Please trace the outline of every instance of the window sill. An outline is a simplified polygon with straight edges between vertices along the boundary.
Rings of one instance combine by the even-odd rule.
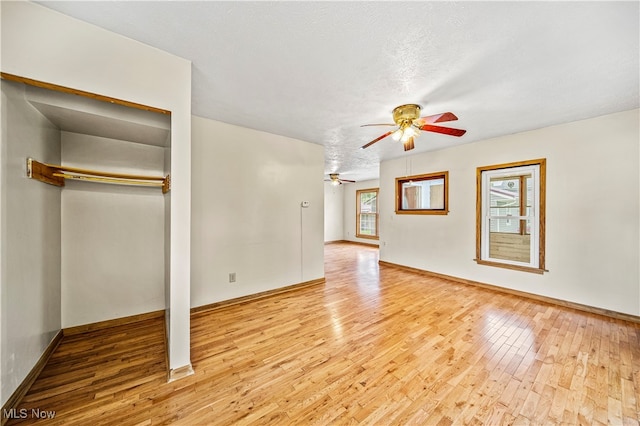
[[[356,234],[356,238],[362,238],[366,239],[379,240],[379,236],[364,235],[360,235]]]
[[[537,268],[508,264],[496,262],[474,259],[477,264],[482,265],[503,268],[515,270],[525,272],[539,274],[541,275],[549,271],[545,269],[541,268]]]
[[[415,209],[417,210],[396,210],[395,213],[397,214],[418,215],[448,215],[449,212],[445,210],[419,210]]]

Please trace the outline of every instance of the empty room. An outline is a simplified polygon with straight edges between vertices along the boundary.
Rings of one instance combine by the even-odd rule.
[[[98,425],[310,425],[499,425],[638,425],[640,417],[640,3],[636,1],[541,2],[109,1],[4,1],[0,1],[0,379],[1,424]]]

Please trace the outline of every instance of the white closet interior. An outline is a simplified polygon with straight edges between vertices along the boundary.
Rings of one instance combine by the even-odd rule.
[[[157,187],[110,185],[107,178],[97,182],[84,179],[78,181],[67,178],[60,190],[60,253],[61,327],[65,328],[165,309],[165,239],[170,219],[164,213],[169,210],[170,196]],[[60,166],[93,170],[111,173],[133,175],[167,176],[170,169],[170,115],[136,109],[37,87],[24,86],[25,101],[59,130]],[[48,185],[33,179],[31,185]],[[49,162],[34,155],[33,159],[45,163]]]

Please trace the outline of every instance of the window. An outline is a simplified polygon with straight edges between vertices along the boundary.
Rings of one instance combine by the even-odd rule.
[[[448,214],[448,172],[442,172],[419,175],[401,178],[396,178],[396,214],[439,214],[444,215]]]
[[[504,267],[538,273],[544,273],[545,215],[545,185],[546,163],[545,159],[527,161],[477,168],[477,215],[476,261],[481,264]]]
[[[378,239],[378,188],[372,189],[356,190],[356,197],[357,207],[356,216],[356,237],[374,239]]]

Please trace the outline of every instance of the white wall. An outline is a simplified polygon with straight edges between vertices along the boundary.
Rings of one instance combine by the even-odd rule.
[[[68,181],[62,193],[62,328],[165,309],[164,254],[164,197],[159,187],[150,188],[108,185],[86,182]],[[163,176],[165,148],[62,131],[62,165],[124,173]]]
[[[408,157],[412,175],[449,170],[449,215],[394,215],[394,178],[406,175],[406,157],[381,163],[380,181],[381,239],[380,259],[385,261],[624,313],[640,315],[640,233],[639,110],[634,110],[576,122],[502,137],[448,149]],[[540,275],[475,264],[475,237],[476,167],[537,158],[547,158],[546,227],[546,267],[550,272]]]
[[[189,332],[190,252],[191,124],[191,62],[162,51],[28,2],[2,2],[0,4],[1,16],[1,64],[3,72],[164,109],[171,110],[171,165],[172,187],[171,204],[169,304],[170,316],[168,326],[170,368],[174,369],[190,365]]]
[[[345,184],[344,195],[344,239],[348,241],[360,242],[364,243],[377,245],[379,244],[379,240],[365,238],[359,238],[355,237],[356,233],[356,213],[357,209],[356,194],[356,190],[379,188],[380,180],[370,180],[353,183]],[[381,208],[380,202],[378,207]],[[379,225],[381,227],[380,222]]]
[[[323,250],[323,146],[231,125],[193,116],[192,125],[192,293],[192,306],[199,306],[324,277]],[[228,273],[236,272],[237,282],[229,283]],[[310,201],[309,208],[301,208],[301,201]]]
[[[60,328],[60,302],[61,296],[60,273],[60,188],[29,179],[26,175],[26,157],[32,157],[42,162],[60,162],[60,131],[25,100],[23,85],[1,80],[0,85],[2,89],[0,189],[2,218],[0,232],[1,275],[0,280],[1,330],[0,357],[1,375],[0,406],[4,404],[30,371]]]
[[[344,185],[333,186],[330,182],[324,182],[324,242],[339,241],[344,239]]]

